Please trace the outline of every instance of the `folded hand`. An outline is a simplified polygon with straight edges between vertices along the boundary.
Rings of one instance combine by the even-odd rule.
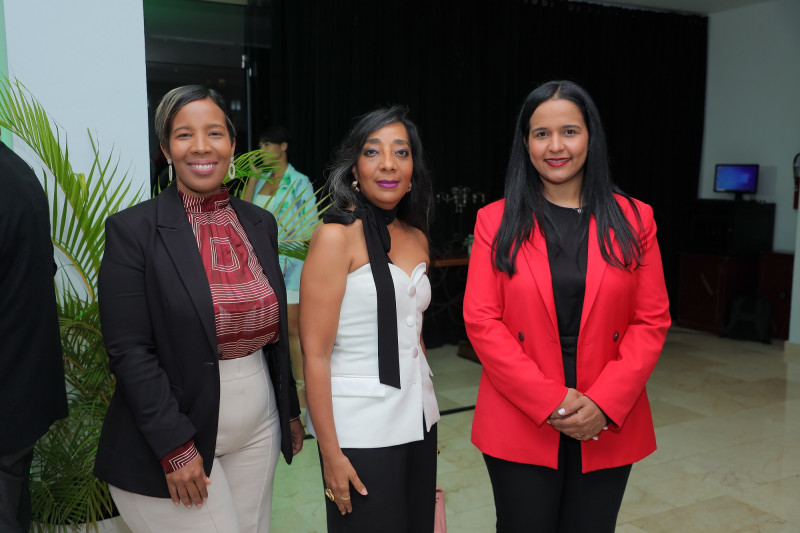
[[[183,467],[166,475],[166,479],[171,499],[177,507],[182,502],[188,509],[194,505],[201,507],[208,497],[207,485],[211,483],[210,479],[206,476],[203,467],[203,460],[199,454]]]

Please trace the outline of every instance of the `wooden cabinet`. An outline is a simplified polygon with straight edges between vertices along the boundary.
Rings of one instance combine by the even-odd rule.
[[[736,298],[742,296],[769,302],[770,334],[772,338],[788,339],[791,301],[793,266],[793,254],[770,252],[734,255],[725,255],[684,252],[681,256],[680,268],[678,313],[675,323],[683,327],[720,334],[730,319],[731,305]]]
[[[789,336],[789,324],[791,305],[793,269],[794,255],[789,253],[767,252],[762,252],[759,257],[757,286],[756,287],[757,295],[764,298],[769,302],[770,310],[771,335],[779,339],[787,340]]]
[[[680,261],[678,309],[675,323],[685,327],[720,334],[729,323],[733,332],[744,333],[738,325],[741,319],[746,323],[757,314],[760,334],[784,339],[788,337],[793,255],[771,252],[774,230],[775,204],[747,201],[698,200],[693,204],[689,231]],[[731,320],[731,304],[739,297],[745,297],[736,303],[735,317]],[[770,324],[765,323],[768,311]]]
[[[772,250],[774,229],[775,204],[750,201],[697,200],[691,207],[690,227],[685,250],[705,254],[736,255]]]
[[[732,255],[724,255],[684,252],[681,256],[679,280],[679,295],[677,324],[684,327],[718,334],[722,332],[727,320],[731,302],[738,296],[754,296],[756,292],[756,276],[758,260],[758,254]]]

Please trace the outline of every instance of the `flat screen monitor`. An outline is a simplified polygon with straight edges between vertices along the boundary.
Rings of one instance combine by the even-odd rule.
[[[726,192],[733,193],[736,200],[741,200],[743,194],[753,194],[757,192],[758,174],[759,164],[717,164],[715,168],[714,189],[715,192]]]

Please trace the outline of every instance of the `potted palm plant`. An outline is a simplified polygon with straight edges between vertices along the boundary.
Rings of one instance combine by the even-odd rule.
[[[114,379],[109,370],[100,323],[97,299],[97,277],[104,249],[104,223],[107,217],[119,210],[138,203],[143,197],[143,189],[134,190],[128,172],[119,169],[117,157],[101,155],[97,140],[88,133],[95,158],[88,173],[77,173],[70,163],[65,132],[58,127],[31,93],[19,82],[0,75],[0,128],[9,131],[28,146],[39,161],[38,171],[50,204],[52,238],[59,267],[56,281],[57,301],[69,404],[69,417],[56,422],[35,446],[31,484],[33,530],[38,532],[73,531],[78,527],[100,532],[98,524],[116,513],[106,484],[93,476],[92,472],[100,431],[114,386]],[[281,238],[278,249],[285,255],[304,258],[315,223],[287,217],[278,221]],[[255,179],[264,163],[260,152],[251,152],[237,157],[237,179]]]

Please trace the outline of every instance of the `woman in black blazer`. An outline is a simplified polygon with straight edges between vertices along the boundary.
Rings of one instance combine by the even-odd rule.
[[[107,482],[122,517],[134,531],[268,531],[273,478],[280,450],[288,463],[302,447],[304,432],[299,417],[300,409],[289,359],[285,289],[278,261],[276,221],[269,212],[229,195],[221,181],[234,172],[235,131],[220,94],[199,85],[175,88],[163,97],[155,115],[156,131],[176,182],[155,198],[111,216],[106,223],[106,246],[99,277],[99,300],[104,339],[117,386],[104,423],[94,473]]]

